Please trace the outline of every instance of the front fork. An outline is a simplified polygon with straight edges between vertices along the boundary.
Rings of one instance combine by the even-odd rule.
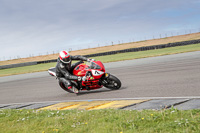
[[[103,85],[104,86],[108,84],[107,78],[108,79],[110,75],[110,73],[105,73],[101,78],[99,81],[100,85]]]

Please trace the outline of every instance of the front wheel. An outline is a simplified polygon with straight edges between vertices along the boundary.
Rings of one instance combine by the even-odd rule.
[[[110,89],[115,90],[119,89],[121,86],[121,81],[116,77],[112,75],[109,76],[109,77],[105,79],[107,83],[104,85],[105,87]]]

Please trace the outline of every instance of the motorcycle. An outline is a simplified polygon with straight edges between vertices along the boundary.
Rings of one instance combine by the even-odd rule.
[[[93,90],[102,88],[103,86],[107,88],[112,90],[116,90],[120,88],[121,86],[121,82],[118,78],[113,75],[109,73],[105,72],[105,68],[102,62],[100,61],[93,61],[88,64],[86,64],[82,63],[76,66],[73,71],[73,75],[84,77],[85,75],[86,79],[86,80],[80,82],[76,80],[71,80],[73,86],[80,90]],[[72,89],[70,89],[66,88],[62,82],[59,82],[60,87],[64,90],[70,93],[74,93]],[[51,76],[55,76],[56,78],[56,69],[54,68],[50,68],[48,71]]]

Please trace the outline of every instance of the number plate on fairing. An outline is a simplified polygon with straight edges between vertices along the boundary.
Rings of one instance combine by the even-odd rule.
[[[96,70],[92,70],[93,77],[94,76],[98,76],[104,74],[104,72]]]

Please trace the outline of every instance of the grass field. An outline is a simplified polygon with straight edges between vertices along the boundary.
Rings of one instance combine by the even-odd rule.
[[[45,110],[41,111],[35,110],[13,110],[9,109],[5,110],[0,110],[0,132],[5,133],[11,132],[14,133],[129,133],[138,132],[143,133],[168,132],[172,133],[177,132],[189,133],[193,132],[195,133],[199,133],[200,129],[200,110],[190,110],[184,111],[173,109],[159,111],[147,110],[138,111],[132,110],[95,110],[91,111],[75,110],[55,111]]]
[[[183,46],[167,48],[154,50],[145,51],[135,52],[124,53],[112,55],[104,56],[94,57],[95,60],[99,60],[105,63],[107,62],[111,62],[118,61],[135,59],[142,58],[158,56],[173,54],[188,52],[195,51],[200,51],[200,44],[192,44],[194,45]],[[0,77],[4,76],[20,74],[27,73],[38,72],[42,71],[46,71],[51,67],[55,67],[56,63],[45,63],[47,64],[43,64],[28,66],[15,68],[5,69],[0,70]]]

